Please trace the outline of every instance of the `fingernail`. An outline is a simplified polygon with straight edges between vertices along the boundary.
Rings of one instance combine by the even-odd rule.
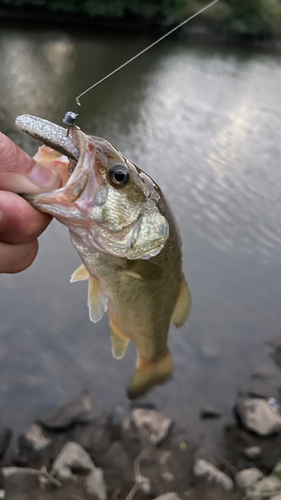
[[[38,186],[45,189],[55,189],[61,187],[61,180],[58,174],[42,165],[37,163],[35,163],[28,176],[31,181]]]

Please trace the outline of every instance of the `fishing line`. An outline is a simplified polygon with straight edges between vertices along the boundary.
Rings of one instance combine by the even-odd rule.
[[[203,12],[205,11],[218,2],[220,0],[215,0],[182,22],[178,25],[162,36],[157,40],[141,51],[121,65],[101,79],[95,83],[79,95],[76,98],[76,102],[77,106],[81,106],[80,99],[83,96],[98,85],[126,66],[160,42],[181,27],[185,24],[193,19]]]

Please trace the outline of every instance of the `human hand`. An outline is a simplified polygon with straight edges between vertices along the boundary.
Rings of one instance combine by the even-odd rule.
[[[6,136],[0,132],[0,273],[14,273],[22,271],[30,266],[35,259],[38,249],[38,237],[46,228],[52,219],[49,215],[38,212],[29,203],[15,193],[37,193],[61,187],[61,177],[52,169],[37,163]]]

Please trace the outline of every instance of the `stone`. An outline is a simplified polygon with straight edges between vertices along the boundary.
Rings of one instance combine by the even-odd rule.
[[[12,494],[15,490],[19,493],[27,493],[35,489],[40,487],[40,482],[39,478],[38,471],[33,469],[16,467],[10,466],[12,467],[3,467],[1,470],[3,478],[4,489],[8,495]]]
[[[52,442],[52,440],[44,435],[41,427],[37,424],[33,424],[32,426],[27,429],[21,437],[21,441],[24,440],[24,444],[26,445],[33,450],[37,452],[39,452],[43,450],[49,446]]]
[[[170,492],[166,493],[157,497],[155,500],[180,500],[180,498],[177,493],[173,492]]]
[[[103,470],[100,468],[93,467],[90,473],[86,478],[85,482],[88,493],[92,494],[100,500],[106,500],[107,498],[107,493],[106,486],[104,481],[104,477]]]
[[[250,398],[244,400],[236,405],[236,409],[237,413],[241,420],[241,422],[247,429],[252,431],[261,436],[268,436],[277,433],[281,432],[281,416],[279,412],[275,409],[265,400],[257,398]]]
[[[65,429],[74,424],[85,423],[99,419],[103,417],[103,411],[100,405],[88,394],[86,393],[68,402],[55,412],[40,419],[40,423],[48,429],[55,430],[60,430]]]
[[[255,483],[263,477],[263,474],[259,469],[255,468],[249,468],[238,472],[235,477],[236,484],[241,488],[243,489],[247,489],[247,488]]]
[[[281,493],[270,497],[270,500],[281,500]]]
[[[59,454],[55,460],[53,464],[52,471],[52,475],[62,480],[75,480],[76,478],[72,471],[77,469],[89,472],[93,469],[94,465],[88,453],[78,444],[74,442],[67,442],[64,446]]]
[[[7,494],[7,497],[11,495],[11,497],[14,492],[18,494],[29,493],[32,491],[42,487],[45,488],[49,486],[52,488],[60,488],[62,485],[54,478],[53,478],[43,470],[34,469],[30,468],[20,467],[10,466],[12,467],[3,467],[1,470],[3,478],[4,484],[4,488]]]
[[[275,475],[280,481],[281,479],[281,461],[279,461],[275,466],[273,470],[273,475]]]
[[[152,444],[159,444],[167,435],[172,423],[171,419],[160,413],[153,410],[139,408],[132,411],[132,418],[139,431],[144,435],[148,435]]]
[[[265,477],[251,486],[247,490],[247,498],[252,499],[256,499],[265,498],[272,499],[272,496],[276,493],[281,493],[281,481],[277,477],[273,476]]]
[[[195,463],[193,470],[194,476],[198,478],[202,478],[208,482],[211,482],[221,486],[221,487],[227,491],[231,491],[233,488],[233,481],[223,472],[218,469],[212,464],[206,460],[202,459],[198,459]]]
[[[200,411],[200,418],[203,419],[219,418],[221,415],[221,413],[212,407],[208,405],[204,406],[203,406]]]
[[[12,429],[8,428],[4,428],[0,430],[0,461],[3,458],[10,444],[11,440],[13,434]]]
[[[261,455],[261,448],[257,446],[253,446],[246,448],[243,452],[245,456],[251,460],[255,460],[257,458]]]

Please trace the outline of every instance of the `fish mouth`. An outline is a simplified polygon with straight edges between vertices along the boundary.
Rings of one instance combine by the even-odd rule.
[[[32,194],[24,194],[20,195],[40,210],[54,215],[61,212],[59,205],[73,203],[81,196],[87,185],[95,159],[95,148],[91,143],[90,138],[85,134],[75,125],[71,126],[69,132],[64,128],[44,119],[30,115],[21,115],[16,120],[16,125],[24,132],[33,138],[57,152],[61,155],[65,155],[69,161],[69,178],[65,185],[61,188],[51,191],[34,195]]]

